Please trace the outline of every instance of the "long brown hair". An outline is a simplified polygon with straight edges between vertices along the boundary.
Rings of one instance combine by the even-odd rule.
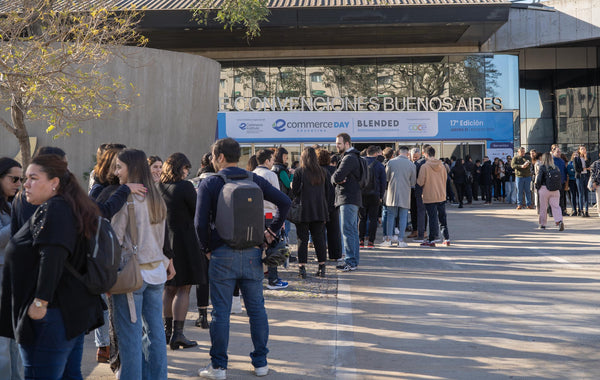
[[[117,158],[122,162],[127,165],[128,177],[128,182],[142,183],[148,190],[146,197],[151,224],[156,224],[162,222],[166,217],[166,205],[152,177],[145,153],[143,151],[134,149],[125,149],[118,154]]]
[[[112,185],[119,184],[119,180],[115,175],[115,168],[114,164],[116,155],[123,149],[111,148],[105,150],[102,154],[100,158],[94,168],[94,174],[99,183],[103,185]]]
[[[314,147],[305,147],[301,155],[300,165],[304,170],[305,174],[312,185],[318,185],[323,183],[326,179],[323,169],[320,167]]]
[[[45,154],[34,157],[31,163],[39,166],[41,171],[47,174],[48,179],[59,178],[59,184],[57,193],[63,197],[72,210],[77,226],[77,231],[88,239],[92,237],[96,230],[97,224],[97,218],[100,214],[98,207],[87,195],[79,183],[76,177],[67,169],[67,164],[60,155],[49,154]]]
[[[184,169],[188,168],[188,172],[191,168],[191,164],[188,158],[182,153],[172,153],[163,164],[160,180],[160,183],[171,183],[180,181],[184,179]]]

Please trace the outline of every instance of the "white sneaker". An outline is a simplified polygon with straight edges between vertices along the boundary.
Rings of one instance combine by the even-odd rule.
[[[384,240],[383,242],[378,245],[381,247],[391,247],[392,245],[392,241],[390,240]]]
[[[199,376],[204,378],[220,380],[225,380],[226,378],[226,369],[220,368],[217,369],[213,368],[212,363],[206,367],[198,371]]]
[[[404,241],[399,241],[398,244],[398,248],[408,248],[408,244]]]
[[[392,243],[398,243],[399,239],[398,235],[393,235],[391,239]]]
[[[268,374],[269,370],[269,369],[268,365],[266,365],[262,367],[256,367],[254,370],[255,375],[259,377],[265,376]]]
[[[232,302],[231,313],[232,314],[237,314],[242,313],[242,307],[241,300],[241,296],[233,296]]]
[[[400,235],[400,231],[396,226],[394,229],[394,235]]]

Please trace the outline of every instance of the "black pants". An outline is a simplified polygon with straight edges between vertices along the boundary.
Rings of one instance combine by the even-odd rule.
[[[330,260],[336,260],[342,257],[341,232],[340,227],[339,212],[338,208],[334,207],[329,214],[329,221],[325,224],[326,230],[328,256]]]
[[[473,188],[472,183],[467,180],[467,181],[465,184],[465,193],[467,200],[468,203],[471,203],[473,199],[473,191],[472,193]]]
[[[462,205],[465,192],[465,183],[456,183],[455,181],[455,185],[457,193],[457,200],[460,205]]]
[[[483,198],[485,202],[491,203],[492,197],[492,184],[481,184],[482,194],[482,198]]]
[[[563,183],[561,188],[558,190],[560,190],[560,194],[559,203],[562,213],[565,214],[566,212],[566,207],[567,201],[566,192],[564,189],[565,184]]]
[[[417,204],[414,186],[412,189],[411,187],[410,215],[411,219],[412,231],[417,231],[418,229],[418,219]]]
[[[308,250],[309,230],[310,232],[317,256],[318,261],[321,263],[326,261],[325,232],[325,223],[322,221],[316,221],[314,222],[304,222],[296,224],[296,228],[298,243],[298,262],[301,264],[306,264],[308,259]]]
[[[479,196],[479,187],[480,189],[479,181],[473,181],[472,186],[472,194],[473,200],[477,201]]]
[[[376,194],[372,195],[367,195],[362,197],[362,201],[363,205],[359,210],[359,239],[363,240],[366,234],[367,224],[367,219],[369,229],[368,234],[368,238],[369,242],[374,242],[376,237],[376,233],[378,225],[378,219],[380,203],[379,196]]]

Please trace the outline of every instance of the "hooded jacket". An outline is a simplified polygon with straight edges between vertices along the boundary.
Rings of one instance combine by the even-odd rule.
[[[345,204],[353,204],[362,207],[362,193],[358,181],[360,177],[360,152],[351,146],[344,154],[336,170],[331,177],[331,181],[335,188],[335,206],[338,207]]]
[[[430,203],[435,203],[444,202],[446,199],[446,191],[447,171],[442,161],[434,158],[429,158],[420,168],[417,180],[417,184],[423,188],[423,203],[427,204]]]

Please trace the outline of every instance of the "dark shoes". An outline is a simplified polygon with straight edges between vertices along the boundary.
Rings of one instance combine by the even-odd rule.
[[[326,277],[326,265],[324,264],[319,264],[318,269],[315,275],[317,277]]]
[[[307,277],[306,269],[305,266],[299,266],[299,271],[298,276],[303,279],[306,279]]]
[[[189,348],[197,346],[197,342],[189,340],[184,336],[183,331],[184,325],[184,321],[173,321],[173,334],[170,340],[169,345],[172,350],[176,350],[180,348]]]
[[[198,309],[199,315],[198,319],[195,322],[195,326],[204,329],[208,329],[209,325],[207,317],[207,309],[205,308],[200,308]]]
[[[166,340],[166,344],[170,344],[169,343],[171,339],[173,327],[173,318],[165,318],[167,317],[163,318],[163,322],[165,331]]]

